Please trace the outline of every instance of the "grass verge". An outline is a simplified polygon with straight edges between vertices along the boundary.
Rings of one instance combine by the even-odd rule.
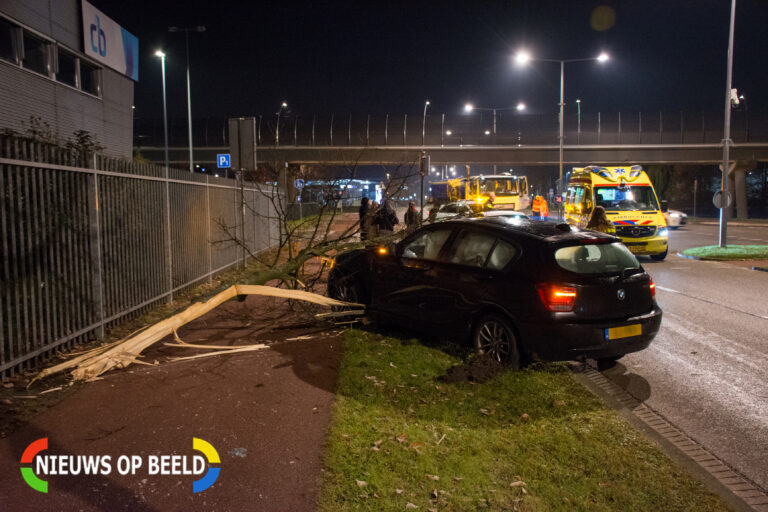
[[[682,254],[700,259],[721,261],[726,260],[739,260],[768,259],[768,245],[730,245],[722,248],[718,246],[709,246],[697,247],[684,250]]]
[[[545,365],[519,372],[505,372],[483,384],[441,382],[436,379],[462,360],[411,340],[401,340],[352,329],[345,335],[345,353],[341,364],[334,417],[328,441],[319,510],[513,510],[530,511],[577,510],[729,510],[726,504],[663,454],[653,444],[574,380],[565,365]]]

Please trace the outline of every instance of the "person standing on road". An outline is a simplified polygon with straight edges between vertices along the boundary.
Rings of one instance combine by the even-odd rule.
[[[538,219],[540,214],[541,202],[542,198],[538,195],[536,195],[532,203],[532,218],[534,219]]]
[[[608,219],[606,215],[604,207],[600,206],[596,206],[592,213],[586,228],[589,229],[615,235],[616,232],[614,227]]]
[[[490,192],[488,200],[486,201],[484,205],[484,209],[485,211],[494,210],[495,208],[495,201],[496,197],[494,192]]]
[[[540,216],[541,220],[547,220],[548,218],[549,210],[548,203],[546,199],[542,198],[541,203],[540,201],[539,206]]]
[[[408,208],[404,216],[404,222],[408,231],[413,231],[419,227],[419,212],[416,208],[414,203],[412,201],[408,203]]]
[[[366,225],[366,217],[368,216],[370,208],[370,200],[366,197],[361,198],[361,204],[359,210],[360,237],[363,241],[369,239],[369,229],[371,227]]]
[[[378,236],[385,236],[392,235],[394,231],[394,226],[399,223],[399,221],[392,205],[391,200],[386,199],[381,207],[375,213],[374,223],[378,228]]]

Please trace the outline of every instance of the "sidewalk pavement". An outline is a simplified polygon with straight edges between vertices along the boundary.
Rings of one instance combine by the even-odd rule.
[[[158,366],[134,366],[109,373],[45,411],[0,442],[0,510],[79,510],[174,511],[214,510],[307,511],[315,507],[320,482],[324,441],[331,416],[341,345],[338,329],[332,331],[292,320],[302,316],[265,297],[250,297],[244,302],[231,301],[182,329],[179,334],[186,342],[224,345],[275,342],[265,350],[168,363],[167,357],[201,353],[197,350],[172,348],[156,344],[146,351],[146,361],[161,360]],[[149,455],[201,455],[192,449],[193,436],[209,442],[220,455],[220,474],[212,487],[193,495],[193,483],[200,475],[148,475],[146,465],[134,475],[119,475],[116,461],[120,455],[138,455],[146,462]],[[46,476],[50,488],[46,495],[26,485],[20,472],[22,452],[32,441],[48,437],[48,449],[40,455],[111,455],[112,473],[98,476]],[[284,341],[311,332],[312,339]]]

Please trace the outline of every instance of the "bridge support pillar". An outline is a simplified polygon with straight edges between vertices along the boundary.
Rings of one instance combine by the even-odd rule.
[[[731,163],[729,171],[728,191],[733,199],[732,205],[725,209],[726,219],[733,219],[735,214],[735,218],[740,219],[748,219],[746,182],[746,173],[756,169],[756,163],[747,161],[739,161]],[[722,164],[720,168],[722,172]]]
[[[736,214],[738,219],[747,219],[748,216],[746,181],[746,173],[756,169],[756,164],[751,162],[736,166],[733,172],[733,181],[735,189],[735,196]]]

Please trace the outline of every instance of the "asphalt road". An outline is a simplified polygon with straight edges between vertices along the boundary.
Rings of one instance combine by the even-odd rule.
[[[751,264],[696,261],[676,256],[673,252],[694,246],[717,244],[718,225],[697,224],[671,231],[670,254],[663,263],[642,258],[642,263],[657,284],[657,299],[664,312],[661,330],[650,347],[644,351],[625,356],[616,367],[603,373],[662,415],[706,448],[765,490],[768,489],[768,272],[751,270]],[[768,244],[768,226],[744,226],[730,225],[728,241],[735,244]]]

